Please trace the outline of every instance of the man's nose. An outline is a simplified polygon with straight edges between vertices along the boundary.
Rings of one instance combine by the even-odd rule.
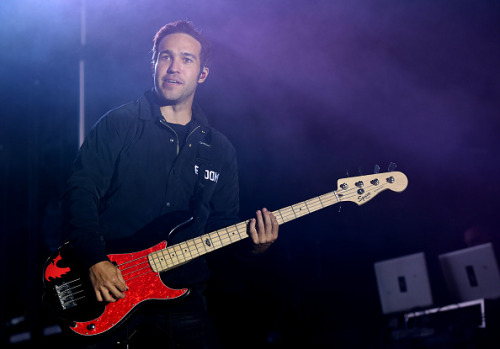
[[[171,62],[168,68],[167,72],[170,73],[179,72],[179,60],[174,58]]]

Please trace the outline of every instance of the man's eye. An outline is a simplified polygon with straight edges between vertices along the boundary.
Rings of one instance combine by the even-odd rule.
[[[192,59],[188,58],[184,58],[184,62],[187,63],[191,63],[192,61]]]
[[[171,59],[170,58],[170,56],[164,55],[165,56],[161,56],[160,59],[164,61]]]

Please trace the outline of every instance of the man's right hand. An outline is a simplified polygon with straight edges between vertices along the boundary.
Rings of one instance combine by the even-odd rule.
[[[125,296],[124,292],[129,289],[128,288],[120,271],[115,265],[108,261],[104,261],[97,263],[90,268],[90,277],[95,293],[97,301],[102,302],[104,301],[109,302],[115,302],[119,299],[123,299]]]

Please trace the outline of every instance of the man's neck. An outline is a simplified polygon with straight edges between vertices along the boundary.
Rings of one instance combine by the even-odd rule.
[[[191,105],[169,105],[165,106],[160,106],[160,110],[163,117],[169,123],[185,125],[191,121],[192,116],[192,112]]]

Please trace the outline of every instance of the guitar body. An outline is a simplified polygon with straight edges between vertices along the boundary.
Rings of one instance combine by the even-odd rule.
[[[109,254],[107,258],[119,268],[129,289],[125,294],[125,298],[112,303],[97,302],[89,277],[89,271],[74,256],[69,243],[64,244],[47,260],[44,270],[44,298],[59,319],[62,326],[78,334],[85,336],[92,336],[105,333],[121,323],[143,302],[151,300],[170,300],[179,298],[188,294],[189,289],[171,289],[161,281],[160,273],[153,270],[148,259],[148,255],[166,248],[167,242],[163,241],[151,247],[137,252],[114,254]],[[175,227],[172,232],[187,222]],[[137,233],[134,239],[138,239]]]

